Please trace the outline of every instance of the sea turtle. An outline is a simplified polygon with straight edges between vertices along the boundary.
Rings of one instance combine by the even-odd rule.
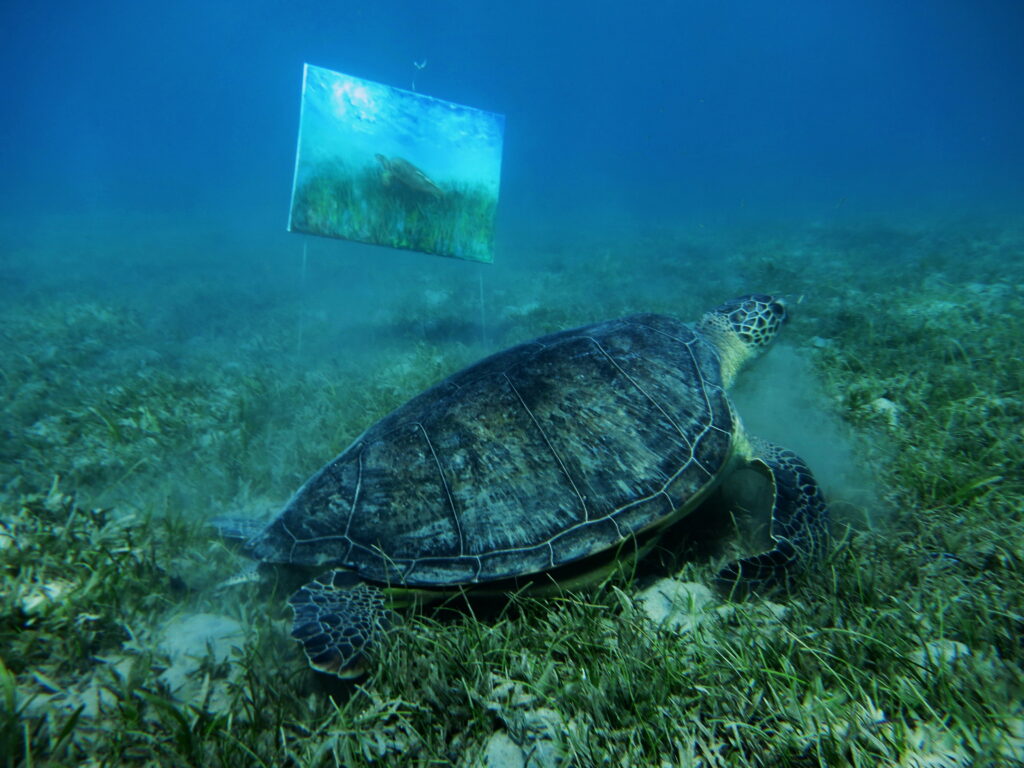
[[[401,189],[436,200],[441,198],[444,194],[440,187],[419,168],[404,158],[396,156],[390,158],[378,153],[375,157],[381,167],[381,180],[385,187]]]
[[[770,479],[772,549],[728,564],[717,576],[722,583],[761,589],[781,584],[823,549],[827,534],[827,506],[806,463],[788,450],[745,436],[725,392],[743,362],[768,346],[786,317],[784,300],[766,295],[749,295],[727,302],[691,325],[663,315],[641,314],[543,336],[491,356],[445,379],[372,425],[342,453],[311,477],[272,521],[245,543],[256,560],[320,572],[288,598],[294,613],[293,636],[301,642],[312,668],[350,678],[362,672],[365,651],[385,635],[397,594],[425,589],[442,594],[467,586],[488,589],[533,574],[563,573],[569,563],[578,581],[629,547],[641,553],[667,525],[692,511],[735,468],[754,467]]]

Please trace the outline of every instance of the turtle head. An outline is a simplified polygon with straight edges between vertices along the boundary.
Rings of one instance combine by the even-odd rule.
[[[727,301],[708,314],[722,316],[740,341],[758,351],[762,350],[770,344],[780,327],[787,320],[787,311],[785,303],[781,298],[760,294],[752,294]]]
[[[745,361],[758,354],[770,344],[787,317],[786,305],[782,298],[761,294],[752,294],[730,300],[704,315],[698,327],[716,345],[722,358],[723,376],[727,385],[731,383],[736,373]]]

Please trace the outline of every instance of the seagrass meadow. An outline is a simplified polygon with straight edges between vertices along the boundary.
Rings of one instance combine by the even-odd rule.
[[[336,328],[332,293],[356,265],[313,248],[303,283],[296,254],[258,257],[294,261],[295,284],[268,290],[257,267],[239,279],[238,259],[207,260],[203,280],[174,265],[188,253],[199,262],[205,236],[165,237],[146,262],[94,242],[109,264],[131,264],[134,291],[118,290],[106,267],[77,281],[17,278],[16,249],[7,249],[0,309],[0,490],[0,763],[15,766],[702,766],[1010,766],[1024,764],[1024,360],[1024,227],[962,220],[941,225],[856,223],[712,233],[681,230],[542,236],[488,268],[451,262],[449,272],[421,271],[369,304],[357,323]],[[642,310],[693,318],[724,300],[751,291],[786,295],[792,314],[776,348],[742,373],[735,400],[751,431],[795,448],[819,475],[834,511],[832,551],[789,592],[735,603],[703,587],[737,537],[728,518],[705,547],[692,529],[650,562],[614,575],[595,589],[541,598],[524,591],[486,606],[456,600],[442,609],[407,614],[360,680],[342,683],[313,674],[288,634],[287,587],[271,572],[259,583],[219,586],[246,565],[207,525],[219,513],[266,515],[374,420],[445,376],[492,351],[553,330]],[[431,258],[374,251],[379,272],[424,261]]]
[[[451,188],[439,199],[393,193],[381,185],[379,166],[354,172],[339,164],[312,175],[297,186],[291,225],[295,231],[321,234],[436,254],[454,254],[470,260],[488,261],[494,245],[493,223],[498,200],[481,189]]]

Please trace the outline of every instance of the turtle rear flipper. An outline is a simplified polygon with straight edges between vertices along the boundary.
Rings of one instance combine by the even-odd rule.
[[[828,508],[817,482],[803,460],[793,452],[764,441],[752,441],[755,453],[749,465],[767,475],[770,484],[772,502],[770,536],[775,545],[773,549],[732,562],[718,573],[716,581],[729,592],[763,592],[779,586],[788,586],[790,578],[823,553],[828,535]]]
[[[221,515],[207,520],[208,523],[224,541],[234,544],[245,544],[259,533],[266,527],[268,520],[232,515]]]
[[[313,669],[343,678],[356,678],[364,672],[365,653],[369,647],[380,640],[391,624],[390,611],[386,608],[383,590],[366,583],[351,571],[332,570],[304,585],[289,598],[288,602],[294,613],[292,636],[301,643],[310,665]]]

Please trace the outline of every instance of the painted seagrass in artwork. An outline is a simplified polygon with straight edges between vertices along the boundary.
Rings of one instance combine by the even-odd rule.
[[[482,262],[493,261],[495,216],[498,202],[504,122],[503,116],[320,68],[305,65],[299,135],[289,223],[289,231],[350,240]]]

